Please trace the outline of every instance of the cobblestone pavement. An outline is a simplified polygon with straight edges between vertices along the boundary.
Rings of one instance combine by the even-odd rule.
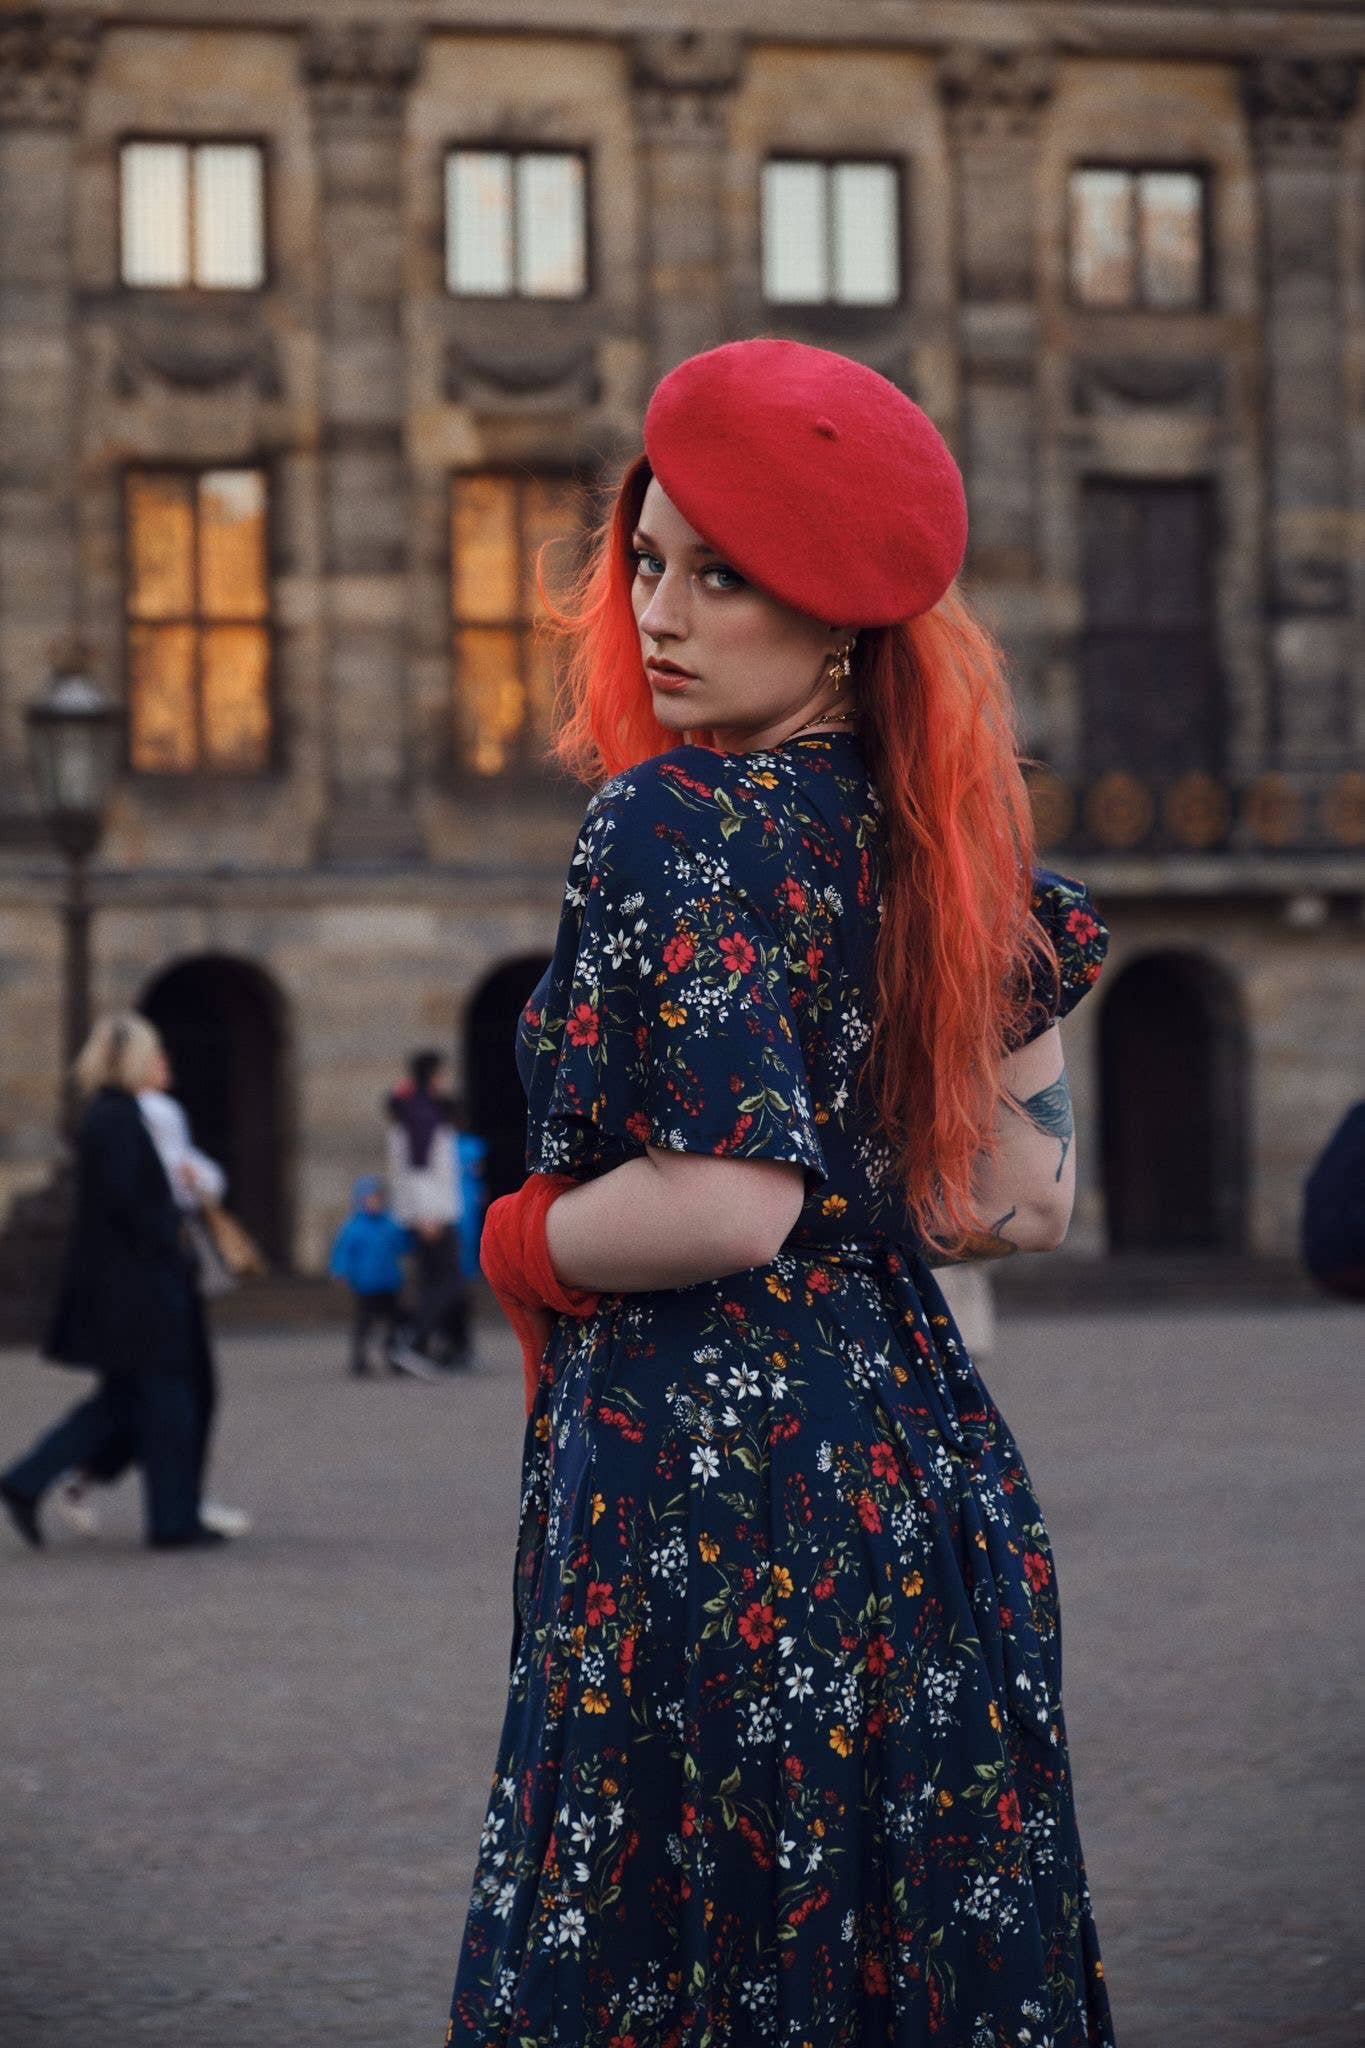
[[[58,1533],[36,1558],[1,1534],[0,2041],[8,2048],[322,2048],[434,2048],[440,2039],[506,1679],[520,1422],[519,1369],[509,1340],[489,1330],[479,1373],[445,1386],[343,1379],[338,1332],[233,1336],[221,1346],[225,1402],[215,1491],[256,1511],[256,1531],[226,1555],[155,1556],[141,1551],[133,1489],[109,1496],[98,1542]],[[1360,1882],[1361,1710],[1351,1691],[1359,1660],[1361,1313],[1318,1309],[1071,1315],[1005,1322],[987,1377],[1023,1443],[1055,1534],[1067,1626],[1067,1702],[1090,1871],[1122,2048],[1337,2048],[1365,2041]],[[11,1353],[0,1361],[6,1456],[82,1384]]]

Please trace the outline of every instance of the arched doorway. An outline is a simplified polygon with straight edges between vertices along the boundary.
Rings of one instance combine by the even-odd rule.
[[[1247,1201],[1248,1060],[1244,1020],[1235,984],[1225,970],[1202,954],[1171,949],[1147,955],[1127,965],[1108,991],[1099,1020],[1103,1172],[1111,1248],[1115,1251],[1240,1251],[1246,1247]]]
[[[212,953],[181,961],[161,973],[146,989],[138,1007],[155,1023],[166,1045],[175,1076],[175,1091],[185,1108],[196,1143],[225,1167],[231,1208],[275,1263],[288,1264],[291,1248],[285,1173],[286,1129],[284,1061],[286,1037],[283,999],[271,976],[251,962]]]
[[[515,1042],[519,1016],[550,960],[546,953],[515,957],[490,972],[469,1003],[465,1026],[468,1126],[487,1142],[486,1181],[489,1199],[514,1191],[525,1179],[526,1104],[515,1061]]]

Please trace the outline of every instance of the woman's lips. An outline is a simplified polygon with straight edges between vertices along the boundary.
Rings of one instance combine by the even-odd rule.
[[[650,664],[646,664],[647,672],[653,687],[669,692],[676,692],[684,688],[696,678],[692,675],[669,670],[659,669]]]

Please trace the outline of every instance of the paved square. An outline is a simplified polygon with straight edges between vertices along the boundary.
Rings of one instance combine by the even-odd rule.
[[[171,1557],[143,1553],[133,1487],[105,1499],[105,1532],[92,1543],[60,1530],[36,1558],[3,1533],[0,1772],[0,2039],[7,2047],[432,2048],[440,2041],[506,1679],[521,1416],[518,1363],[509,1338],[488,1324],[478,1374],[443,1386],[345,1379],[340,1331],[225,1338],[216,1493],[253,1508],[257,1529],[228,1553]],[[1005,1321],[986,1377],[1022,1442],[1055,1536],[1067,1634],[1067,1701],[1082,1822],[1121,2048],[1356,2048],[1365,2038],[1361,1919],[1361,1422],[1365,1313],[1326,1307],[1288,1311],[1081,1314]],[[5,1458],[85,1383],[13,1352],[3,1358]]]

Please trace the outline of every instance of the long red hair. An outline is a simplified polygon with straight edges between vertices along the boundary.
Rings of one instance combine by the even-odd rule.
[[[995,1152],[994,1125],[1003,1098],[1002,1057],[1028,1014],[1032,976],[1057,977],[1056,949],[1029,908],[1035,835],[1018,748],[1013,700],[1002,650],[954,586],[930,612],[910,621],[859,631],[853,673],[869,766],[883,809],[882,915],[875,953],[876,1002],[864,1081],[895,1158],[910,1219],[925,1243],[952,1253],[989,1228],[973,1191],[973,1164]],[[652,473],[643,454],[627,466],[564,603],[554,601],[536,564],[548,630],[566,640],[551,753],[562,766],[589,784],[622,771],[679,742],[653,715],[632,603],[631,539]],[[714,744],[705,730],[687,735],[700,744]]]

